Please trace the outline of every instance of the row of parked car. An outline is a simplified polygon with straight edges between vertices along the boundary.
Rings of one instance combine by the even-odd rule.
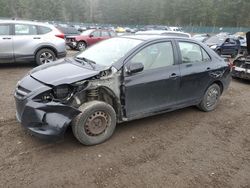
[[[73,50],[83,51],[88,47],[100,41],[120,35],[126,34],[145,35],[162,35],[179,37],[184,38],[193,38],[193,39],[204,43],[220,55],[228,55],[234,58],[240,54],[247,55],[247,48],[246,37],[241,34],[230,35],[229,33],[222,33],[212,36],[208,34],[201,34],[192,36],[188,33],[183,32],[179,27],[172,28],[162,27],[149,27],[148,30],[138,31],[134,33],[128,32],[122,28],[116,28],[120,31],[115,33],[114,28],[94,28],[79,32],[76,28],[72,27],[27,21],[6,20],[4,21],[0,21],[0,63],[27,62],[35,61],[39,65],[52,62],[59,58],[66,57],[66,45]],[[242,58],[237,60],[235,66],[240,65],[241,67],[235,70],[245,71],[247,76],[242,76],[242,73],[234,75],[241,75],[242,78],[248,78],[248,58]]]

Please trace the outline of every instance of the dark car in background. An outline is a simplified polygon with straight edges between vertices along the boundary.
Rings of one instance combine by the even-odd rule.
[[[63,33],[64,33],[65,38],[69,36],[73,36],[71,35],[75,36],[80,35],[79,29],[78,31],[75,27],[69,26],[62,26],[58,25],[55,27],[59,30]]]
[[[33,134],[43,138],[57,138],[63,136],[66,129],[71,125],[74,135],[82,144],[89,145],[99,144],[110,138],[114,131],[117,123],[129,121],[194,105],[206,112],[214,110],[217,106],[221,95],[228,87],[231,79],[230,68],[226,62],[205,45],[190,39],[155,35],[129,35],[131,36],[116,37],[101,42],[85,50],[73,58],[67,58],[56,63],[39,66],[28,73],[17,85],[15,95],[17,118],[26,129]]]
[[[232,36],[232,37],[228,35],[216,35],[209,38],[205,41],[205,45],[206,44],[212,49],[220,55],[229,55],[234,58],[235,57],[237,56],[241,48],[241,46],[240,41],[236,38]]]
[[[82,32],[80,35],[76,36],[67,36],[66,39],[66,43],[71,49],[75,49],[81,51],[85,50],[87,47],[92,45],[103,40],[116,36],[116,34],[115,32],[110,30],[96,29],[93,29]]]

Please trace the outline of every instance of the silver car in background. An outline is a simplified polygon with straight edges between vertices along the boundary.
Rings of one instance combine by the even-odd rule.
[[[171,36],[187,38],[191,38],[191,35],[188,33],[178,31],[174,31],[160,30],[148,30],[146,31],[139,31],[134,34],[139,35],[158,35]]]
[[[29,21],[5,20],[0,20],[0,63],[28,62],[35,62],[39,65],[51,62],[55,60],[66,56],[66,46],[64,38],[64,34],[57,29],[52,25],[41,23]]]

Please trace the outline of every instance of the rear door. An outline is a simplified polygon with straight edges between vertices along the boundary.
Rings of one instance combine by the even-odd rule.
[[[35,25],[23,24],[15,24],[14,27],[14,33],[13,40],[14,52],[16,61],[30,61],[34,60],[35,51],[41,43],[41,36],[38,35],[38,30],[36,26]]]
[[[141,117],[149,114],[150,113],[156,113],[163,110],[170,108],[175,105],[179,101],[176,101],[180,84],[180,69],[178,64],[176,64],[176,52],[171,41],[164,41],[150,44],[146,46],[131,57],[126,64],[124,69],[125,71],[124,75],[125,97],[125,104],[126,114],[129,119],[133,119],[137,117]],[[129,65],[135,63],[142,63],[144,66],[144,71],[132,74],[126,73],[126,70]]]
[[[12,28],[10,24],[0,24],[0,63],[9,63],[14,62],[13,47],[13,38],[12,34],[11,29]]]
[[[193,103],[195,103],[200,100],[209,84],[212,80],[210,73],[215,69],[215,65],[212,62],[211,58],[205,50],[199,44],[188,41],[183,41],[179,40],[178,43],[180,54],[180,61],[181,81],[179,95],[179,99],[183,105]]]

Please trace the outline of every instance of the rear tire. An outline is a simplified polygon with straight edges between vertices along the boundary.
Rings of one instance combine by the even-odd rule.
[[[116,114],[112,106],[104,102],[98,101],[92,101],[90,102],[85,103],[78,109],[82,111],[81,112],[72,122],[72,128],[74,136],[76,137],[79,142],[85,145],[94,145],[99,144],[105,141],[111,137],[115,129],[116,125]]]
[[[40,50],[37,53],[35,58],[37,66],[38,65],[40,65],[52,62],[56,60],[56,58],[55,54],[52,50],[45,48]]]
[[[217,84],[211,84],[213,85],[209,86],[204,95],[202,100],[198,106],[199,109],[206,112],[212,111],[217,107],[219,100],[219,99],[221,95],[221,89],[219,85]]]

